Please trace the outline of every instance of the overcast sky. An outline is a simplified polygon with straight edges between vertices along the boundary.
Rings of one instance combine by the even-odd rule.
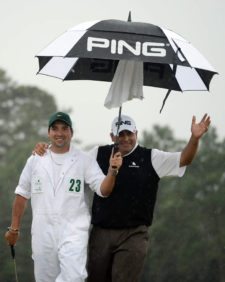
[[[21,85],[35,85],[53,95],[56,99],[59,110],[72,109],[72,118],[74,122],[75,135],[85,144],[110,142],[109,136],[111,121],[118,113],[118,109],[107,110],[103,105],[111,83],[87,81],[79,81],[63,82],[54,78],[37,75],[38,67],[38,62],[35,56],[54,39],[70,28],[82,22],[107,19],[127,20],[128,12],[132,12],[132,21],[148,22],[175,31],[191,42],[207,59],[220,75],[215,75],[210,85],[210,92],[172,92],[161,115],[159,111],[166,91],[150,87],[144,87],[144,95],[145,99],[141,101],[137,99],[124,103],[122,112],[132,116],[136,121],[140,134],[144,129],[151,130],[154,124],[169,125],[173,130],[177,138],[189,139],[190,133],[190,127],[192,115],[196,115],[198,121],[205,112],[211,115],[212,125],[216,127],[220,137],[225,138],[225,85],[224,81],[225,67],[225,34],[224,30],[225,20],[225,0],[134,0],[115,0],[111,1],[103,0],[13,0],[1,0],[0,17],[0,67],[6,71],[9,77]]]

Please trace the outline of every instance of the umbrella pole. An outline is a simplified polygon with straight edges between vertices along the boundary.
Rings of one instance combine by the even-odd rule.
[[[118,118],[117,127],[116,140],[115,140],[113,148],[113,154],[114,154],[119,151],[119,131],[121,120],[122,105],[121,107],[120,105],[119,110]]]
[[[122,106],[120,106],[119,109],[118,119],[117,130],[117,134],[116,135],[118,139],[119,133],[120,124],[121,120],[121,116]]]

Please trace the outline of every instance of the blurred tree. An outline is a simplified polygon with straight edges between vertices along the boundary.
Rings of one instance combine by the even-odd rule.
[[[154,148],[166,151],[178,151],[182,149],[185,145],[187,141],[181,140],[176,140],[173,134],[173,132],[168,126],[164,126],[154,125],[152,130],[150,131],[144,130],[140,139],[140,143],[144,146],[150,148]]]
[[[8,79],[3,71],[0,71],[0,126],[1,130],[0,141],[0,164],[3,160],[3,156],[6,157],[9,150],[14,147],[23,142],[27,142],[32,139],[35,140],[46,140],[47,126],[48,118],[50,114],[56,111],[56,105],[53,97],[46,92],[35,87],[21,86],[17,86]]]
[[[0,212],[0,242],[1,246],[0,259],[1,264],[0,281],[6,282],[15,280],[13,261],[10,254],[10,250],[4,241],[4,235],[6,228],[10,223],[11,219],[11,210],[14,197],[14,190],[17,184],[21,172],[26,160],[30,155],[35,143],[40,140],[47,140],[47,125],[49,115],[58,110],[54,98],[46,92],[35,87],[25,86],[18,86],[7,77],[5,72],[0,69],[0,129],[1,133],[0,138]],[[30,236],[31,212],[29,204],[23,220],[20,239],[16,247],[16,252],[17,268],[20,281],[34,281],[33,274],[33,265],[31,257]]]
[[[213,128],[202,138],[200,149],[196,158],[190,167],[188,167],[184,177],[180,179],[176,178],[168,178],[161,181],[153,224],[150,230],[150,234],[151,242],[149,255],[147,259],[142,279],[142,282],[167,282],[174,281],[191,282],[195,281],[202,282],[225,282],[225,229],[224,225],[225,217],[225,173],[224,169],[225,149],[225,141],[219,142],[215,128]],[[152,147],[170,151],[173,151],[183,147],[184,142],[175,140],[169,129],[164,127],[160,129],[156,126],[152,135],[144,133],[142,142],[148,147]]]

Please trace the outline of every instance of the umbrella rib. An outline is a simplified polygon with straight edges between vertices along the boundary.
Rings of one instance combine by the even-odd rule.
[[[164,107],[166,101],[170,93],[171,93],[171,89],[170,88],[167,92],[162,104],[160,111],[160,115]]]
[[[182,51],[182,50],[172,38],[172,40],[177,49],[176,52],[176,54],[180,53],[184,59],[184,61],[186,61],[190,67],[190,64],[189,64],[187,59],[183,52]]]
[[[168,89],[167,93],[163,101],[162,106],[160,110],[160,115],[164,107],[166,101],[168,97],[171,92],[171,89]],[[173,67],[172,74],[175,78],[176,71],[177,69],[177,65],[174,64]],[[176,54],[178,51],[177,49],[177,51]]]

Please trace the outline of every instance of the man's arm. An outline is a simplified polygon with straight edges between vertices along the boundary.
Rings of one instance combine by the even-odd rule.
[[[17,194],[13,204],[12,213],[12,218],[11,225],[8,229],[8,230],[5,234],[5,238],[7,241],[9,245],[15,245],[17,240],[18,240],[19,232],[20,227],[21,219],[24,213],[26,207],[27,199]]]
[[[202,119],[199,123],[196,123],[196,118],[194,115],[192,119],[191,132],[192,134],[189,141],[187,145],[183,150],[181,154],[180,163],[180,167],[188,165],[192,162],[197,152],[200,138],[207,132],[209,126],[211,121],[209,116],[206,114],[205,114]]]
[[[113,155],[113,151],[110,158],[109,167],[109,169],[107,174],[102,183],[100,188],[101,190],[102,195],[105,196],[105,197],[110,195],[113,189],[115,184],[116,176],[117,175],[122,164],[122,157],[120,152],[117,152],[117,153]]]

